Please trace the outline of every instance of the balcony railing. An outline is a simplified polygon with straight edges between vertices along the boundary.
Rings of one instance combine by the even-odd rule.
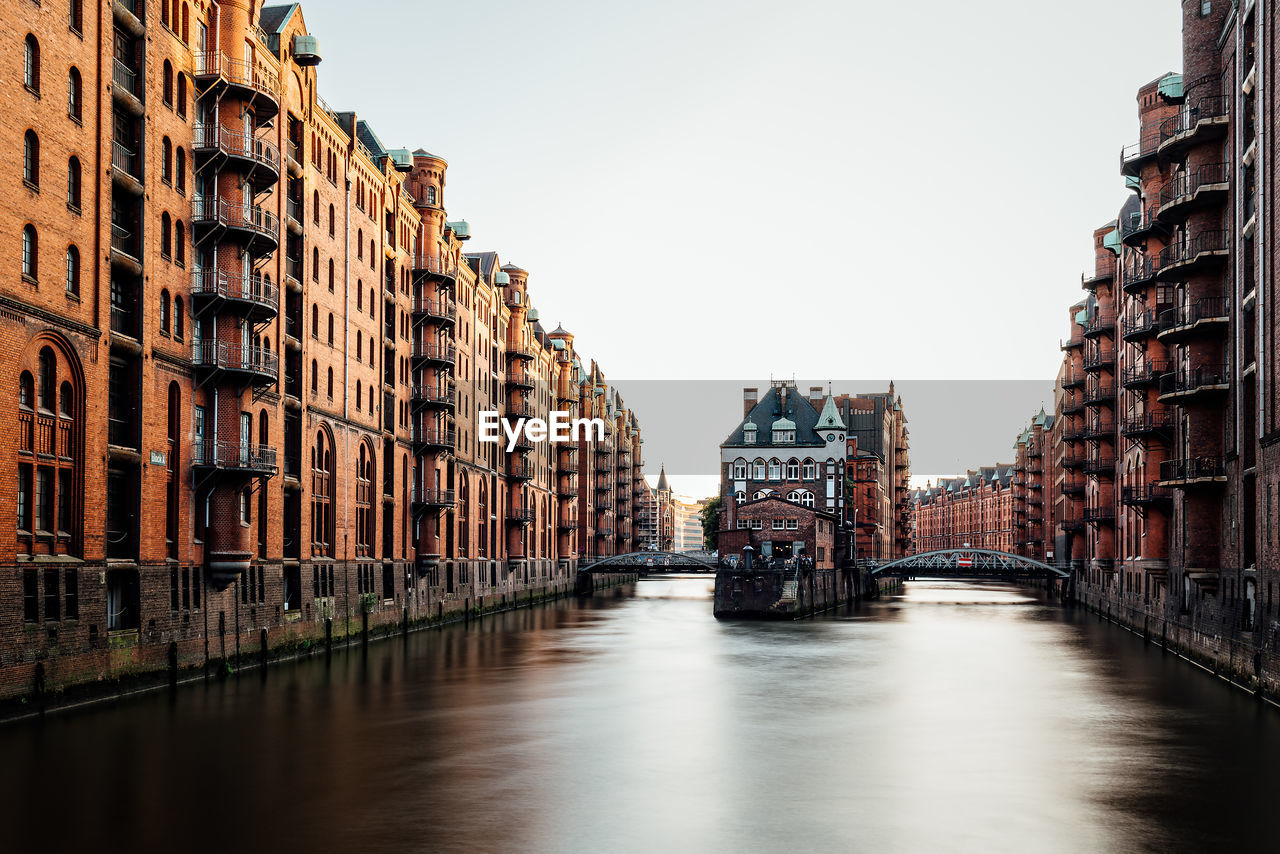
[[[457,432],[453,429],[440,429],[428,428],[417,430],[414,434],[414,442],[422,446],[440,448],[454,448]]]
[[[238,87],[252,90],[267,97],[273,106],[279,86],[277,77],[265,69],[253,65],[243,60],[233,59],[218,51],[207,51],[195,53],[195,70],[194,75],[198,81],[218,78]]]
[[[279,235],[279,220],[274,214],[258,206],[236,204],[231,201],[213,196],[197,196],[192,199],[192,223],[198,225],[215,226],[253,233],[268,238],[274,243],[278,243]]]
[[[411,503],[419,506],[439,508],[450,507],[455,504],[455,495],[454,490],[414,487],[411,491]]]
[[[1156,269],[1152,258],[1146,257],[1129,265],[1122,272],[1121,278],[1122,288],[1127,292],[1136,291],[1154,279]]]
[[[1113,402],[1116,397],[1116,386],[1111,383],[1091,383],[1087,388],[1084,397],[1084,403],[1087,405],[1105,402]]]
[[[1190,334],[1196,327],[1217,326],[1227,323],[1229,319],[1231,304],[1228,297],[1209,297],[1198,299],[1186,305],[1166,310],[1160,315],[1161,337],[1179,336]]]
[[[279,373],[279,358],[277,353],[259,346],[242,344],[228,341],[204,340],[196,343],[193,348],[193,363],[198,367],[245,373],[252,375],[257,380],[277,381]]]
[[[533,349],[527,345],[517,344],[507,345],[505,350],[506,356],[511,360],[522,360],[527,361],[536,359],[536,355]]]
[[[1198,233],[1183,243],[1176,243],[1166,247],[1160,252],[1155,268],[1157,275],[1162,278],[1172,276],[1175,272],[1193,264],[1202,263],[1209,259],[1224,257],[1228,249],[1228,233],[1224,230],[1212,230]]]
[[[1155,155],[1162,140],[1161,135],[1157,132],[1148,134],[1138,142],[1124,147],[1121,153],[1121,168],[1122,174],[1131,175],[1137,175],[1142,161]]]
[[[279,296],[278,286],[259,275],[247,275],[214,270],[197,270],[192,273],[191,293],[193,297],[219,298],[251,306],[259,313],[275,314],[278,308]]]
[[[1203,391],[1225,391],[1230,383],[1225,365],[1202,365],[1183,371],[1170,372],[1161,377],[1159,383],[1159,393],[1162,397],[1168,395],[1188,395]]]
[[[456,389],[449,383],[426,383],[413,386],[412,392],[412,400],[418,403],[431,405],[450,406],[456,405]]]
[[[520,461],[514,458],[509,458],[506,468],[506,476],[512,479],[519,480],[531,480],[534,476],[534,468],[532,464]]]
[[[1149,435],[1171,431],[1174,426],[1174,418],[1172,413],[1147,413],[1125,419],[1122,425],[1122,434],[1129,437],[1136,436]]]
[[[118,59],[113,59],[112,77],[113,85],[121,89],[136,98],[140,98],[138,86],[138,72],[126,65]]]
[[[1083,335],[1087,338],[1096,336],[1115,330],[1116,320],[1115,314],[1098,314],[1088,320],[1083,328]]]
[[[511,368],[506,373],[506,383],[510,386],[522,388],[533,388],[535,385],[535,380],[532,373],[521,368]]]
[[[1087,351],[1084,358],[1084,368],[1087,370],[1098,369],[1115,363],[1115,353],[1114,349],[1106,348],[1098,348],[1090,352]]]
[[[412,353],[413,358],[435,362],[453,364],[456,354],[456,345],[449,343],[421,342],[415,342]]]
[[[1159,226],[1156,214],[1159,206],[1151,206],[1144,210],[1131,212],[1122,218],[1120,224],[1120,232],[1121,240],[1126,243],[1140,243],[1143,238]]]
[[[457,305],[450,300],[434,299],[419,297],[414,301],[413,312],[432,321],[451,324],[456,322],[457,312]]]
[[[1116,512],[1114,506],[1100,505],[1091,505],[1086,507],[1083,514],[1086,522],[1096,524],[1113,522],[1116,516]]]
[[[1114,474],[1116,463],[1116,458],[1111,455],[1090,455],[1085,458],[1083,469],[1087,474],[1094,474],[1099,475],[1110,474]]]
[[[280,168],[280,156],[278,148],[269,142],[254,135],[233,129],[217,123],[201,123],[194,126],[193,149],[198,152],[220,151],[228,156],[250,161],[258,165],[266,167],[278,176]]]
[[[1125,386],[1138,386],[1152,384],[1158,382],[1159,378],[1170,369],[1170,363],[1166,360],[1150,360],[1141,365],[1128,366],[1123,370],[1122,381]]]
[[[1122,503],[1128,506],[1143,506],[1171,502],[1172,494],[1168,487],[1154,485],[1143,485],[1122,487]]]
[[[1160,191],[1160,210],[1162,214],[1167,214],[1171,208],[1190,201],[1203,191],[1213,190],[1225,193],[1229,175],[1229,164],[1225,162],[1204,164],[1192,170],[1180,172],[1168,181]]]
[[[277,470],[277,450],[273,447],[226,441],[208,440],[192,444],[192,465],[199,468],[212,468],[221,470],[249,472],[257,474],[274,475]]]
[[[112,250],[135,260],[140,259],[136,229],[129,229],[122,225],[112,222],[111,227],[111,246]]]
[[[1176,485],[1187,485],[1199,482],[1225,482],[1226,473],[1225,466],[1221,460],[1210,457],[1194,457],[1162,461],[1160,465],[1160,475],[1163,482]]]
[[[535,517],[535,511],[531,508],[517,507],[508,509],[506,515],[506,519],[509,524],[525,525],[533,522]]]
[[[1109,419],[1099,419],[1088,422],[1086,429],[1086,439],[1101,438],[1105,438],[1114,436],[1116,429],[1116,423]]]
[[[132,150],[121,142],[112,140],[112,164],[113,168],[135,179],[141,179],[139,167],[140,162],[136,152]]]
[[[1223,124],[1228,116],[1230,100],[1228,96],[1208,96],[1200,98],[1193,103],[1189,102],[1183,105],[1178,114],[1162,122],[1160,128],[1160,141],[1162,146],[1177,137],[1187,138],[1195,134],[1203,125],[1214,124]]]
[[[1155,309],[1143,312],[1139,312],[1124,319],[1122,323],[1122,336],[1127,340],[1134,340],[1159,331],[1158,315]]]
[[[438,255],[414,253],[412,263],[414,272],[425,273],[444,278],[456,278],[457,272],[457,265],[451,257]]]

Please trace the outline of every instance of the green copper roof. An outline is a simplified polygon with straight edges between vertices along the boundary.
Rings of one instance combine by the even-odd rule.
[[[1182,75],[1177,73],[1170,73],[1160,80],[1157,86],[1157,94],[1167,99],[1174,100],[1180,99],[1184,96],[1183,79]]]
[[[1102,246],[1119,256],[1121,244],[1119,230],[1115,228],[1104,236]]]
[[[785,417],[775,420],[772,426],[772,430],[795,430],[796,426],[795,422]]]
[[[815,426],[816,430],[832,429],[847,430],[846,426],[839,414],[832,395],[827,395],[818,421]]]

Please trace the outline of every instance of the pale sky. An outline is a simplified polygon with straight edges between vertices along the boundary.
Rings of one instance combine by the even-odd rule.
[[[450,161],[445,201],[451,217],[470,221],[475,250],[491,250],[531,271],[531,294],[545,321],[574,331],[578,346],[616,378],[818,375],[1006,379],[1052,378],[1069,303],[1080,297],[1079,276],[1091,262],[1091,229],[1113,218],[1127,193],[1118,174],[1118,150],[1137,139],[1136,87],[1180,67],[1179,7],[1168,0],[833,2],[822,0],[659,0],[619,3],[579,0],[440,2],[306,0],[303,15],[321,43],[320,91],[336,109],[355,109],[390,147],[426,148]]]

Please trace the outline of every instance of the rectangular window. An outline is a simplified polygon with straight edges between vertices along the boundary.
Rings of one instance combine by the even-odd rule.
[[[772,528],[775,530],[784,530],[784,519],[773,519],[772,522]]]
[[[748,529],[748,521],[740,518],[737,522],[737,529]]]
[[[65,617],[69,620],[78,620],[78,577],[76,569],[67,569],[64,574],[65,602]]]
[[[394,598],[395,580],[394,566],[388,563],[383,565],[383,599],[389,600]]]
[[[191,578],[189,569],[182,569],[182,610],[189,610],[191,606]]]
[[[28,464],[20,464],[19,469],[17,497],[17,528],[21,531],[28,532],[32,530],[31,509],[31,496],[32,466]]]
[[[44,571],[45,598],[45,621],[56,621],[60,619],[61,594],[60,589],[60,573],[58,569],[51,568]]]
[[[301,610],[301,583],[300,568],[296,566],[287,566],[284,571],[284,611]]]
[[[199,610],[201,606],[201,570],[198,568],[192,570],[192,605],[193,609]]]
[[[72,525],[72,492],[71,485],[72,471],[62,468],[58,473],[57,506],[57,533],[62,536],[69,536]]]
[[[37,468],[35,486],[35,499],[36,525],[37,531],[44,533],[52,533],[54,525],[53,516],[53,470],[44,466]]]
[[[793,519],[787,519],[786,522],[786,530],[798,530],[798,521]]]
[[[176,567],[170,569],[170,611],[179,611],[180,602],[179,571]]]
[[[23,622],[34,623],[39,621],[38,582],[38,572],[34,569],[23,569]]]

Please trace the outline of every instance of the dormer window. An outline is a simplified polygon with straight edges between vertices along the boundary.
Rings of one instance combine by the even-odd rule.
[[[748,422],[744,427],[744,431],[743,435],[745,444],[755,444],[757,440],[757,427],[753,422]]]
[[[786,429],[773,429],[773,444],[794,444],[795,440],[795,431]]]

